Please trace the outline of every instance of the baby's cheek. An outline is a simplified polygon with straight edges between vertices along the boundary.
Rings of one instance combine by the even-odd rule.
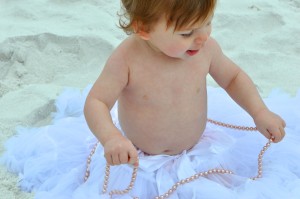
[[[174,45],[168,48],[168,52],[173,55],[176,56],[180,55],[184,53],[188,50],[186,46],[180,45]]]

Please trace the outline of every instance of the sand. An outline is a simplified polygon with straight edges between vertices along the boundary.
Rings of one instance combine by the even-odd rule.
[[[62,90],[67,87],[83,88],[96,80],[107,58],[112,51],[126,36],[117,26],[118,22],[119,1],[112,0],[0,0],[0,153],[4,152],[4,143],[7,139],[15,134],[16,127],[21,126],[35,127],[47,124],[51,121],[51,112],[55,111],[55,99]],[[247,72],[256,84],[262,96],[266,97],[274,89],[279,89],[293,95],[300,89],[300,0],[242,0],[219,0],[213,23],[214,28],[212,36],[220,43],[224,52]],[[5,168],[0,167],[0,199],[20,199],[33,198],[33,194],[23,193],[17,187],[18,177],[7,172]],[[208,77],[209,85],[217,86],[212,79]]]

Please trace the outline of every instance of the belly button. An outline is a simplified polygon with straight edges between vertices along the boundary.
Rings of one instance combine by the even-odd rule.
[[[168,154],[172,151],[170,150],[165,150],[164,149],[163,154]]]
[[[144,95],[143,98],[144,100],[148,100],[150,98],[146,95]]]

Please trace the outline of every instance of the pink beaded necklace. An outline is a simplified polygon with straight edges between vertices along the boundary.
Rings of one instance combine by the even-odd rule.
[[[155,199],[165,199],[169,197],[173,192],[177,190],[178,187],[196,180],[201,177],[205,177],[212,174],[234,174],[232,171],[224,169],[214,168],[216,169],[211,169],[207,171],[198,173],[177,182],[165,193],[159,196],[156,196]],[[133,189],[137,174],[138,167],[134,167],[133,170],[131,179],[129,184],[127,188],[123,190],[113,190],[109,192],[110,198],[114,195],[123,195],[129,193]],[[273,141],[273,136],[266,144],[260,152],[258,156],[258,172],[256,176],[249,179],[255,180],[262,177],[262,166],[263,168],[262,160],[263,156],[266,151],[270,146]],[[220,122],[210,119],[206,121],[219,126],[222,126],[226,128],[230,128],[238,130],[249,131],[257,131],[257,127],[249,127],[233,125]],[[91,160],[98,146],[99,142],[97,142],[92,149],[89,156],[88,155],[87,164],[84,180],[85,182],[89,178],[90,172],[90,168]],[[105,170],[104,182],[103,185],[102,192],[104,195],[107,191],[107,189],[110,173],[110,165],[107,164]],[[134,197],[134,199],[139,199],[138,197]]]

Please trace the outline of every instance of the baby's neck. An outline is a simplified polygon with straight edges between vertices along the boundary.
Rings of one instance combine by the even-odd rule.
[[[176,58],[175,58],[168,56],[165,54],[150,41],[152,40],[145,40],[141,38],[140,37],[135,35],[135,38],[140,45],[150,53],[150,54],[159,58],[161,58],[169,60],[178,61],[182,59]]]

